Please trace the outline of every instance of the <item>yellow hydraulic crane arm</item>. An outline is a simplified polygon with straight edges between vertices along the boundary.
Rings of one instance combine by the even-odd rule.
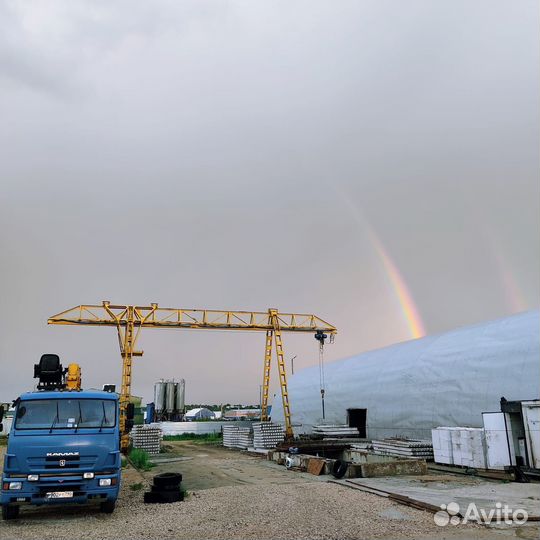
[[[126,420],[126,410],[131,396],[131,372],[133,356],[142,356],[142,351],[135,351],[135,345],[142,327],[155,328],[239,330],[266,331],[261,420],[267,419],[270,372],[273,342],[275,343],[287,438],[293,436],[281,332],[292,332],[326,333],[332,336],[337,333],[337,328],[313,314],[280,313],[276,308],[264,312],[250,311],[233,311],[198,309],[160,308],[156,302],[148,306],[118,305],[105,301],[100,305],[79,305],[48,318],[48,324],[65,325],[116,326],[123,361],[122,382],[120,397],[120,427],[122,434],[122,449],[126,452],[129,441]]]

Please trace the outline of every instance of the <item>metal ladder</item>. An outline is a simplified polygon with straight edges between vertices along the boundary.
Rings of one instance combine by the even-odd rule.
[[[282,339],[282,335],[279,323],[278,312],[276,309],[269,309],[269,321],[274,329],[266,331],[266,341],[263,380],[263,387],[261,403],[261,421],[268,421],[268,401],[273,341],[275,341],[279,378],[285,422],[285,434],[287,439],[292,439],[294,436],[292,426],[291,415],[287,382],[286,369]]]

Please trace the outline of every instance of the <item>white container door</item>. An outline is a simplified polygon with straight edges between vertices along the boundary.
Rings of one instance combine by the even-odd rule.
[[[522,402],[522,409],[525,431],[530,467],[540,469],[540,402]]]
[[[487,413],[482,413],[485,433],[487,461],[487,467],[490,469],[496,469],[501,470],[513,464],[509,446],[509,440],[507,430],[506,413],[499,412]]]

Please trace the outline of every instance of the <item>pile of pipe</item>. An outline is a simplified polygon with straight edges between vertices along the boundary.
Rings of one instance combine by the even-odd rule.
[[[280,424],[269,422],[257,422],[253,424],[253,444],[255,448],[267,449],[275,447],[284,441],[285,437],[284,427]]]
[[[161,450],[162,431],[158,426],[146,425],[135,425],[130,433],[133,448],[144,450],[149,454],[159,454]]]
[[[251,427],[242,427],[234,425],[223,425],[223,446],[231,448],[235,448],[246,449],[253,446],[253,436]]]

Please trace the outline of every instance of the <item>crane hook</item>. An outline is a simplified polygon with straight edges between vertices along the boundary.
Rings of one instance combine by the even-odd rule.
[[[321,349],[324,345],[324,343],[328,336],[323,332],[320,330],[319,330],[315,333],[314,338],[320,342]]]

